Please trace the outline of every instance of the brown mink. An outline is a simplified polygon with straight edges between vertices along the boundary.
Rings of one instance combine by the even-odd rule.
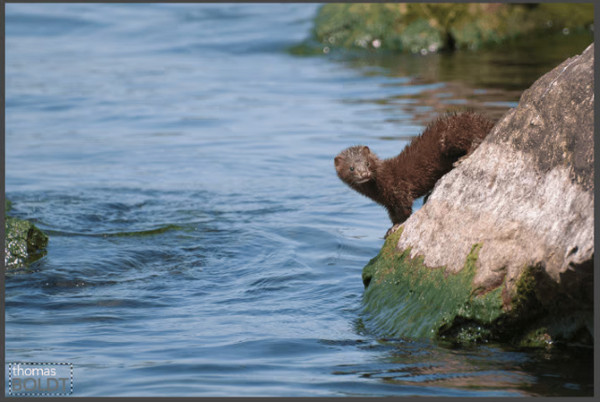
[[[429,192],[443,175],[450,171],[459,159],[471,153],[492,129],[494,123],[484,117],[473,112],[447,114],[430,123],[422,134],[414,138],[398,156],[389,159],[381,160],[366,146],[355,146],[348,148],[335,157],[334,163],[337,173],[341,180],[353,189],[385,207],[393,224],[386,236],[395,231],[411,214],[413,201]]]

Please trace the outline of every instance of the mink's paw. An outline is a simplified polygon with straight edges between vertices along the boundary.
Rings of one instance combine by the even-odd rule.
[[[459,166],[469,155],[469,154],[466,155],[461,157],[456,160],[453,164],[453,168],[455,168]]]
[[[387,239],[387,237],[394,233],[400,228],[401,224],[394,224],[386,233],[384,237],[384,239]]]

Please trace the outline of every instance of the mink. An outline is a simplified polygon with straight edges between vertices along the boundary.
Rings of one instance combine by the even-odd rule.
[[[412,205],[414,200],[429,193],[439,179],[467,156],[471,154],[491,130],[495,123],[473,112],[447,114],[438,118],[429,124],[421,135],[414,138],[402,151],[399,155],[389,159],[382,160],[366,146],[360,145],[347,148],[335,157],[334,162],[338,176],[348,186],[386,208],[393,225],[387,232],[386,237],[395,231],[412,214]]]

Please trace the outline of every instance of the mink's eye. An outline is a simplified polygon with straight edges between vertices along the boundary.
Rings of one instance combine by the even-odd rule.
[[[354,167],[352,166],[348,169],[350,169],[350,171],[354,171]]]

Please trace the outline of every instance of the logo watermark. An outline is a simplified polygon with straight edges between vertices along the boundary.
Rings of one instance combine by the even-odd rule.
[[[61,363],[21,362],[8,362],[8,396],[65,396],[73,393],[73,364],[69,363]]]

